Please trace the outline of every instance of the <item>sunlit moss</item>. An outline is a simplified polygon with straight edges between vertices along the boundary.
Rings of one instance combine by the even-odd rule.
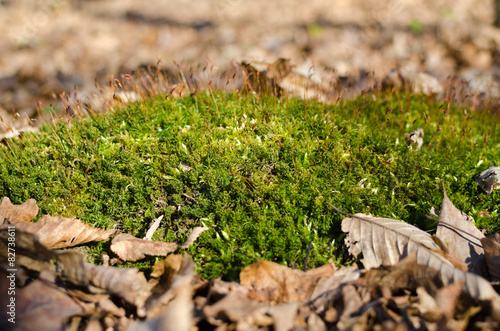
[[[473,176],[491,166],[500,164],[499,118],[486,112],[471,112],[421,96],[384,93],[364,96],[333,105],[290,99],[243,97],[234,94],[200,93],[195,96],[166,100],[160,97],[130,105],[126,108],[78,121],[74,120],[52,127],[44,126],[41,133],[3,141],[0,150],[0,196],[8,196],[16,205],[34,197],[42,214],[72,216],[102,228],[115,228],[143,237],[154,217],[166,215],[155,240],[183,241],[192,227],[202,224],[211,227],[189,250],[197,264],[198,272],[208,278],[220,276],[235,279],[242,267],[260,258],[302,268],[309,241],[313,243],[307,267],[319,266],[332,259],[337,263],[347,263],[340,227],[342,216],[327,207],[326,201],[348,212],[361,212],[404,220],[427,230],[436,226],[425,217],[431,206],[439,207],[442,197],[439,179],[444,179],[450,198],[456,206],[476,219],[478,225],[491,231],[498,230],[499,193],[487,195],[479,193]],[[419,127],[425,129],[424,144],[420,151],[408,150],[403,134]],[[91,245],[90,255],[98,262],[101,252],[111,253],[107,242]],[[136,265],[146,270],[156,259],[151,259]],[[479,211],[487,211],[492,217],[479,218]]]

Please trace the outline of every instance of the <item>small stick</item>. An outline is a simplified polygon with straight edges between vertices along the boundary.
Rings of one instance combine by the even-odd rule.
[[[307,268],[308,259],[312,244],[312,241],[309,241],[308,250],[307,250],[303,266],[303,271],[305,272]]]

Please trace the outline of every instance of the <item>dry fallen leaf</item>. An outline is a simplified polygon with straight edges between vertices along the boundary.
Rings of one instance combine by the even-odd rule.
[[[147,311],[147,321],[135,324],[130,330],[144,330],[147,324],[150,330],[172,330],[187,331],[192,330],[193,324],[193,304],[192,297],[193,287],[192,280],[195,274],[195,266],[189,255],[170,255],[165,261],[164,269],[170,271],[169,275],[169,284],[170,282],[169,290],[152,300],[148,300]]]
[[[40,272],[43,270],[56,270],[52,262],[56,255],[56,253],[48,249],[39,242],[33,234],[16,229],[15,235],[16,243],[15,251],[16,255],[15,264],[26,268],[32,270]],[[8,240],[10,237],[7,227],[2,229],[0,229],[0,261],[7,263],[8,259]]]
[[[280,58],[271,64],[253,62],[250,64],[243,62],[241,66],[244,72],[246,83],[243,89],[244,91],[247,89],[258,94],[268,94],[280,97],[284,92],[291,96],[308,100],[313,99],[323,102],[328,100],[326,94],[317,82],[293,70],[292,67],[287,59]]]
[[[283,94],[282,89],[278,85],[274,77],[269,77],[267,73],[269,68],[265,65],[260,65],[260,67],[258,63],[251,63],[251,64],[242,61],[241,66],[245,79],[245,84],[242,88],[242,92],[253,92],[257,94],[266,94],[273,95],[279,97]]]
[[[492,277],[496,279],[500,279],[500,243],[496,240],[489,238],[482,238],[481,241],[485,254],[485,258],[489,273]]]
[[[188,238],[185,243],[179,245],[176,243],[170,243],[140,239],[128,234],[120,234],[114,237],[110,249],[124,261],[136,261],[144,258],[147,256],[165,256],[179,248],[187,248],[192,245],[201,233],[209,229],[206,227],[195,227]]]
[[[330,264],[306,272],[291,269],[273,262],[263,261],[259,261],[244,268],[240,273],[240,283],[251,290],[248,296],[258,301],[264,301],[282,303],[308,300],[319,280],[332,276],[335,271],[335,267]]]
[[[423,72],[416,72],[404,70],[393,70],[387,74],[383,81],[383,86],[387,88],[395,88],[400,91],[410,91],[417,94],[423,93],[424,94],[440,94],[444,89],[441,83],[434,77]]]
[[[162,218],[163,220],[164,215],[162,215],[160,216],[154,220],[143,239],[148,240],[152,240],[153,235],[160,225]]]
[[[381,266],[375,269],[370,269],[366,274],[364,278],[366,284],[371,292],[386,288],[390,290],[393,295],[398,292],[406,290],[410,291],[414,291],[419,287],[423,287],[429,294],[435,294],[438,288],[442,286],[441,280],[439,278],[437,270],[431,267],[423,265],[417,263],[417,258],[416,254],[412,254],[403,259],[394,266]]]
[[[445,188],[443,183],[443,193],[444,195],[441,210],[439,214],[438,222],[439,222],[436,235],[442,242],[446,244],[448,252],[457,259],[466,263],[469,271],[480,275],[483,261],[484,261],[484,253],[480,239],[484,238],[484,234],[476,228],[470,217],[456,208],[447,196]]]
[[[141,317],[146,315],[144,307],[146,300],[150,294],[148,284],[144,275],[135,268],[119,268],[93,265],[84,261],[81,255],[75,252],[69,251],[65,251],[57,255],[57,266],[59,275],[69,281],[81,286],[87,286],[92,285],[105,290],[112,294],[117,296],[137,307],[137,315]]]
[[[119,234],[114,237],[110,249],[121,259],[125,261],[136,261],[144,258],[147,256],[166,256],[177,249],[178,245],[175,243],[170,243],[155,241],[140,239],[128,234]]]
[[[68,321],[71,316],[78,315],[83,312],[78,302],[61,291],[55,285],[47,284],[41,280],[36,280],[23,288],[16,290],[16,305],[15,309],[16,313],[16,330],[60,330],[63,325]]]
[[[20,222],[28,222],[35,218],[38,213],[38,208],[35,199],[30,199],[26,201],[20,205],[13,205],[8,197],[4,197],[0,205],[0,224],[12,224]]]
[[[240,330],[250,329],[251,325],[258,324],[265,327],[273,324],[273,318],[264,313],[259,311],[260,308],[265,307],[265,305],[256,301],[251,299],[241,291],[231,291],[219,301],[212,305],[206,305],[203,309],[203,314],[205,315],[208,322],[213,325],[220,325],[227,321],[237,323],[239,331]]]
[[[93,241],[98,241],[107,240],[115,231],[115,229],[103,230],[95,228],[83,223],[79,219],[71,218],[67,218],[60,216],[52,216],[46,215],[40,219],[37,223],[16,223],[16,229],[35,234],[40,242],[41,243],[48,248],[55,249],[75,246]]]
[[[488,194],[491,194],[492,191],[500,188],[500,166],[491,167],[477,175],[476,180],[480,188]]]
[[[419,264],[432,267],[437,269],[444,286],[461,280],[465,280],[463,291],[473,298],[481,300],[493,300],[499,296],[488,281],[477,275],[457,269],[450,261],[443,257],[438,245],[433,241],[431,235],[407,223],[391,219],[374,217],[363,214],[347,215],[351,216],[342,220],[342,230],[348,234],[345,240],[350,253],[356,257],[363,252],[363,265],[368,269],[384,265],[393,265],[410,254],[415,253]]]

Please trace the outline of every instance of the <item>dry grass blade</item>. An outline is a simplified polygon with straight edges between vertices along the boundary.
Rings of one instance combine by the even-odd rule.
[[[362,261],[366,269],[370,269],[382,265],[394,265],[409,254],[416,253],[418,264],[429,266],[437,269],[444,286],[462,280],[466,281],[463,290],[474,298],[482,300],[493,300],[499,296],[487,280],[474,274],[455,268],[451,262],[442,256],[439,248],[434,242],[429,234],[411,225],[397,220],[373,217],[363,214],[352,215],[341,212],[350,216],[342,221],[342,231],[348,233],[345,240],[350,253],[356,257],[362,252],[364,257]],[[335,210],[339,210],[332,206]]]
[[[202,233],[210,229],[211,228],[205,227],[194,227],[191,233],[184,243],[177,247],[185,249],[192,245],[201,234]]]

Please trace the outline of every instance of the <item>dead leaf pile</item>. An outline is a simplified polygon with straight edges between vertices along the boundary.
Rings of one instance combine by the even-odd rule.
[[[68,250],[53,250],[51,246],[64,247],[70,243],[82,243],[112,235],[77,223],[73,235],[60,235],[61,230],[54,230],[59,239],[50,241],[38,236],[44,226],[59,229],[61,222],[71,228],[69,219],[58,217],[34,231],[27,225],[36,214],[36,202],[30,201],[15,207],[6,198],[0,207],[0,215],[5,223],[0,229],[0,274],[0,290],[7,292],[10,265],[6,254],[9,236],[8,225],[16,225],[16,328],[23,330],[187,330],[442,330],[492,330],[500,328],[500,299],[490,282],[480,274],[487,269],[492,279],[499,279],[500,251],[499,235],[488,238],[475,228],[470,218],[455,208],[444,191],[437,235],[433,236],[401,221],[360,214],[350,215],[342,221],[342,230],[347,233],[346,242],[349,252],[355,256],[362,254],[363,270],[355,266],[337,268],[333,263],[305,272],[267,261],[258,261],[242,269],[238,282],[206,281],[196,274],[195,265],[189,256],[172,254],[155,264],[149,279],[138,269],[91,265],[76,252]],[[110,249],[124,260],[135,260],[148,256],[165,256],[176,249],[188,247],[207,228],[196,228],[184,244],[154,242],[149,239],[139,239],[126,234],[115,235]],[[8,311],[0,311],[0,327],[10,327]],[[9,297],[1,296],[0,301],[3,310],[7,307]],[[160,218],[153,222],[152,228],[158,228]]]
[[[280,97],[285,94],[307,100],[315,99],[321,102],[332,102],[334,96],[329,96],[326,91],[331,90],[328,85],[328,78],[318,82],[301,74],[293,69],[289,60],[281,58],[270,64],[255,62],[250,63],[242,62],[241,66],[245,80],[245,83],[242,88],[242,92],[250,92],[261,95],[264,94]]]

